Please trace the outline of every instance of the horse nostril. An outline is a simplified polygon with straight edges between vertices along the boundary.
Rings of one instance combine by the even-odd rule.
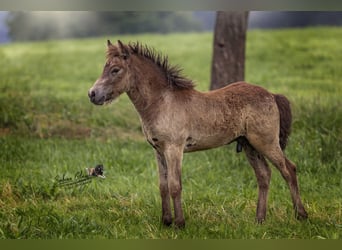
[[[93,90],[91,91],[89,91],[88,94],[89,98],[91,98],[91,99],[95,97],[95,91]]]

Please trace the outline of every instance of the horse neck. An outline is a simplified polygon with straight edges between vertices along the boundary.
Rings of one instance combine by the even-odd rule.
[[[128,96],[132,102],[139,114],[143,118],[149,110],[155,106],[158,101],[168,91],[165,83],[166,79],[161,70],[158,66],[148,60],[134,56],[134,58],[132,58],[132,62],[130,72],[130,78],[131,86],[127,93]]]

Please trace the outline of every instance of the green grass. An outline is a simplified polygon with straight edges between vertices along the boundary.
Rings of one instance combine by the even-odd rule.
[[[246,63],[246,80],[287,96],[291,100],[294,117],[292,133],[287,151],[288,157],[298,165],[298,175],[302,197],[310,218],[302,222],[295,220],[288,188],[278,172],[273,168],[266,224],[258,225],[254,223],[257,195],[257,187],[255,177],[243,154],[236,154],[234,145],[185,155],[183,163],[183,203],[187,227],[182,230],[162,226],[160,222],[161,212],[157,172],[153,151],[143,138],[137,114],[125,94],[110,106],[100,107],[92,105],[87,98],[87,91],[100,74],[103,66],[106,38],[10,44],[0,46],[0,238],[37,238],[41,239],[70,238],[162,238],[196,239],[212,238],[239,239],[290,238],[313,239],[321,238],[342,239],[342,158],[341,154],[342,132],[342,28],[311,28],[273,31],[249,31],[248,36]],[[112,37],[126,42],[140,40],[169,55],[171,63],[183,66],[185,75],[197,82],[197,90],[208,90],[212,49],[212,33],[191,33],[189,34],[148,35]],[[75,174],[98,163],[104,163],[106,179],[95,178],[89,184],[65,188],[58,185],[58,178],[74,178]]]

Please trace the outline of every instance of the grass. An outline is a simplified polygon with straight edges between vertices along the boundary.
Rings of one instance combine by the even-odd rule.
[[[273,168],[266,224],[258,225],[254,223],[257,194],[257,189],[255,177],[243,154],[236,154],[234,145],[185,155],[183,162],[183,203],[187,226],[184,230],[166,228],[160,224],[161,209],[156,166],[152,150],[143,138],[137,114],[125,95],[111,105],[104,107],[96,107],[88,102],[87,91],[102,71],[106,38],[9,44],[0,46],[0,238],[43,239],[75,238],[174,239],[256,239],[292,238],[309,239],[342,239],[342,185],[341,176],[342,110],[341,106],[342,88],[342,30],[338,28],[310,28],[272,31],[249,31],[248,36],[246,64],[246,80],[263,86],[274,92],[285,94],[291,100],[294,117],[292,133],[287,151],[289,158],[298,164],[298,176],[303,200],[310,217],[306,222],[295,221],[288,188],[278,172]],[[148,44],[169,55],[170,61],[183,67],[186,75],[197,82],[197,89],[202,90],[208,89],[212,48],[212,33],[191,33],[186,34],[124,36],[119,38],[125,42],[138,40]],[[104,163],[106,179],[94,179],[88,184],[67,188],[57,185],[60,178],[75,178],[75,174],[98,163]]]

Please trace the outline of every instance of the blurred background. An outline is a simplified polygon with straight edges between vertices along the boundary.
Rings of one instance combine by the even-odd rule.
[[[106,12],[84,11],[44,11],[16,12],[0,11],[0,43],[6,43],[14,41],[27,41],[57,39],[93,37],[108,35],[123,34],[150,33],[159,33],[212,31],[214,27],[216,14],[214,11],[160,12]],[[320,26],[328,25],[331,26],[338,26],[342,25],[342,12],[302,11],[250,11],[249,16],[248,29],[273,29],[295,27]]]

